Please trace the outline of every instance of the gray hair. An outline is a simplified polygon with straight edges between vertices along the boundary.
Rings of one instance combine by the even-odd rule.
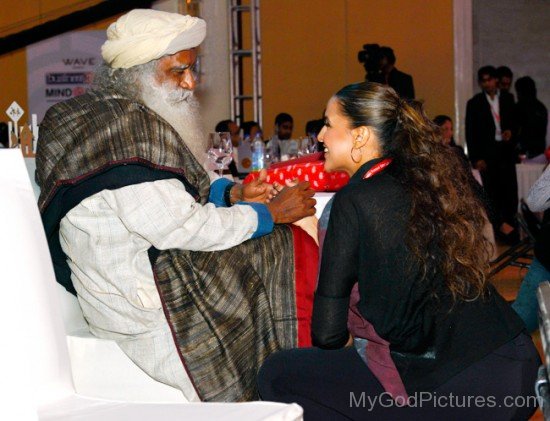
[[[206,137],[202,131],[199,110],[199,105],[191,90],[185,89],[169,84],[159,84],[155,81],[157,66],[160,58],[141,65],[133,66],[129,68],[112,68],[104,62],[97,70],[92,86],[92,90],[117,93],[123,97],[143,104],[152,110],[169,123],[176,131],[199,162],[203,163],[205,159],[206,143]]]
[[[155,73],[159,59],[156,59],[144,64],[133,66],[129,68],[112,68],[107,63],[103,62],[97,70],[94,76],[92,87],[95,90],[110,90],[118,92],[131,99],[142,101],[142,90],[141,81],[147,76],[151,76]]]

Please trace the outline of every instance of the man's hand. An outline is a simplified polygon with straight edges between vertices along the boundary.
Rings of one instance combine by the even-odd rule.
[[[481,172],[485,171],[487,169],[487,165],[485,161],[483,160],[479,160],[475,162],[474,167],[476,169],[480,171]]]
[[[510,141],[512,137],[512,133],[511,130],[504,130],[502,133],[502,137],[503,141]]]
[[[265,182],[267,175],[267,171],[264,169],[262,169],[259,174],[258,178],[248,184],[240,186],[242,190],[240,196],[241,200],[248,202],[268,203],[277,193],[274,189],[272,185]]]
[[[313,198],[315,191],[310,188],[309,182],[302,182],[292,187],[288,187],[281,190],[275,198],[274,198],[266,205],[272,216],[274,223],[278,224],[294,222],[307,216],[311,216],[315,214],[315,207],[316,202]]]

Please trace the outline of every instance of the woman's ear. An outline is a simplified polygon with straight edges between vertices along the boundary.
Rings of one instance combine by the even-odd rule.
[[[365,126],[361,126],[352,130],[352,135],[354,139],[354,148],[358,149],[364,147],[367,143],[370,137],[371,133],[369,127]]]

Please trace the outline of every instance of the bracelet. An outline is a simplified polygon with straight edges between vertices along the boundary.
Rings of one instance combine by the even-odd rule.
[[[228,183],[224,190],[223,197],[224,202],[227,207],[231,207],[232,206],[231,201],[231,190],[236,183],[234,182]]]

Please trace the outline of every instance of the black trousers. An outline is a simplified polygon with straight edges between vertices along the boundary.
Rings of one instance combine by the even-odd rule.
[[[492,157],[487,160],[487,170],[481,173],[484,188],[499,218],[500,223],[505,222],[516,227],[515,216],[518,210],[518,191],[516,170],[515,166],[516,158],[513,143],[503,142],[494,142]]]
[[[296,402],[304,408],[304,418],[311,421],[330,420],[478,420],[527,420],[535,412],[537,404],[534,394],[534,386],[540,361],[537,351],[528,335],[522,334],[464,370],[431,393],[421,393],[410,396],[410,406],[403,406],[388,396],[353,347],[330,351],[313,348],[282,351],[274,354],[267,359],[259,372],[258,385],[261,399],[289,403]]]

